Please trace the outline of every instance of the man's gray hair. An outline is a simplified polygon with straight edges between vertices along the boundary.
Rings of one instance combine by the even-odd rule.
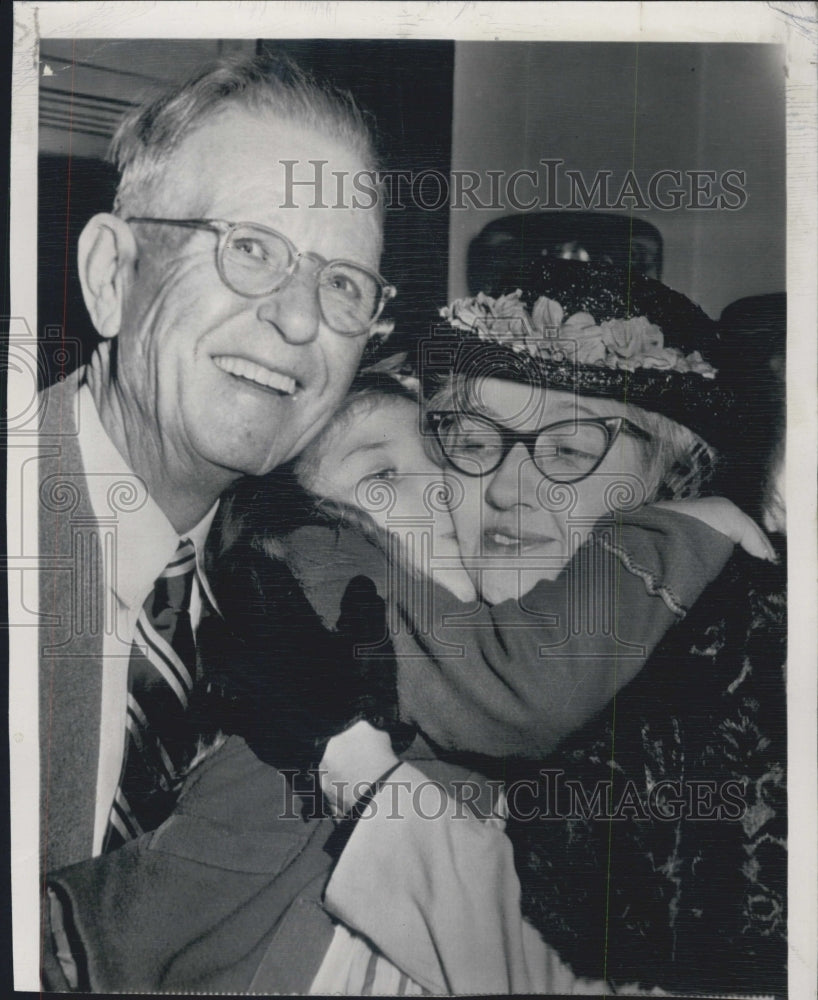
[[[227,106],[236,105],[253,110],[270,112],[282,119],[311,128],[344,144],[360,158],[364,170],[376,172],[379,166],[373,129],[351,95],[327,83],[319,83],[284,54],[268,52],[254,57],[228,57],[202,68],[180,85],[175,86],[153,100],[132,110],[122,121],[112,141],[107,159],[118,168],[120,179],[113,211],[122,216],[144,214],[152,210],[151,200],[157,196],[156,185],[161,180],[169,158],[185,137]]]

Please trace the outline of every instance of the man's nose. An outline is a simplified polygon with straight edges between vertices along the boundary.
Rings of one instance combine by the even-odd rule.
[[[531,460],[528,452],[522,443],[518,442],[511,449],[500,466],[491,476],[485,492],[486,501],[497,509],[507,509],[516,505],[533,505],[531,501],[536,502],[536,491],[539,480],[542,478]]]
[[[321,313],[315,279],[312,274],[296,272],[284,287],[264,298],[259,305],[257,315],[262,322],[276,326],[285,341],[294,344],[307,344],[318,337]]]

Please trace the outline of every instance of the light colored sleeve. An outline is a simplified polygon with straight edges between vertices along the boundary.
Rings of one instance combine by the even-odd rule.
[[[345,927],[368,939],[380,953],[418,985],[438,995],[540,992],[585,993],[586,982],[577,979],[521,916],[520,887],[514,867],[512,849],[500,818],[478,819],[464,802],[448,796],[442,786],[405,763],[373,798],[347,844],[325,892],[325,906]]]

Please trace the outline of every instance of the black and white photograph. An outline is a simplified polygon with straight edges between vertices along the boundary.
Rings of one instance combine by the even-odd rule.
[[[816,577],[815,8],[797,4],[210,3],[37,3],[15,2],[7,444],[10,766],[14,988],[19,991],[213,995],[618,995],[798,999],[816,992]]]

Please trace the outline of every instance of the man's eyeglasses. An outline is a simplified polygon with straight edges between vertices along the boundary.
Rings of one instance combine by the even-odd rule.
[[[443,454],[449,463],[460,472],[473,477],[485,476],[497,470],[515,445],[521,442],[528,451],[535,466],[546,479],[559,483],[575,483],[592,474],[600,465],[620,433],[624,432],[642,440],[650,440],[650,434],[622,416],[559,421],[532,431],[518,432],[481,415],[456,411],[430,411],[427,418]]]
[[[329,327],[341,335],[352,337],[366,333],[378,318],[387,302],[396,295],[396,289],[376,273],[360,265],[344,260],[327,261],[316,254],[299,251],[284,234],[254,223],[236,223],[215,219],[175,219],[144,217],[128,217],[127,222],[210,230],[218,235],[217,268],[222,281],[233,291],[242,296],[252,298],[267,296],[285,287],[297,271],[302,260],[308,257],[318,264],[315,274],[319,304],[323,318]]]

